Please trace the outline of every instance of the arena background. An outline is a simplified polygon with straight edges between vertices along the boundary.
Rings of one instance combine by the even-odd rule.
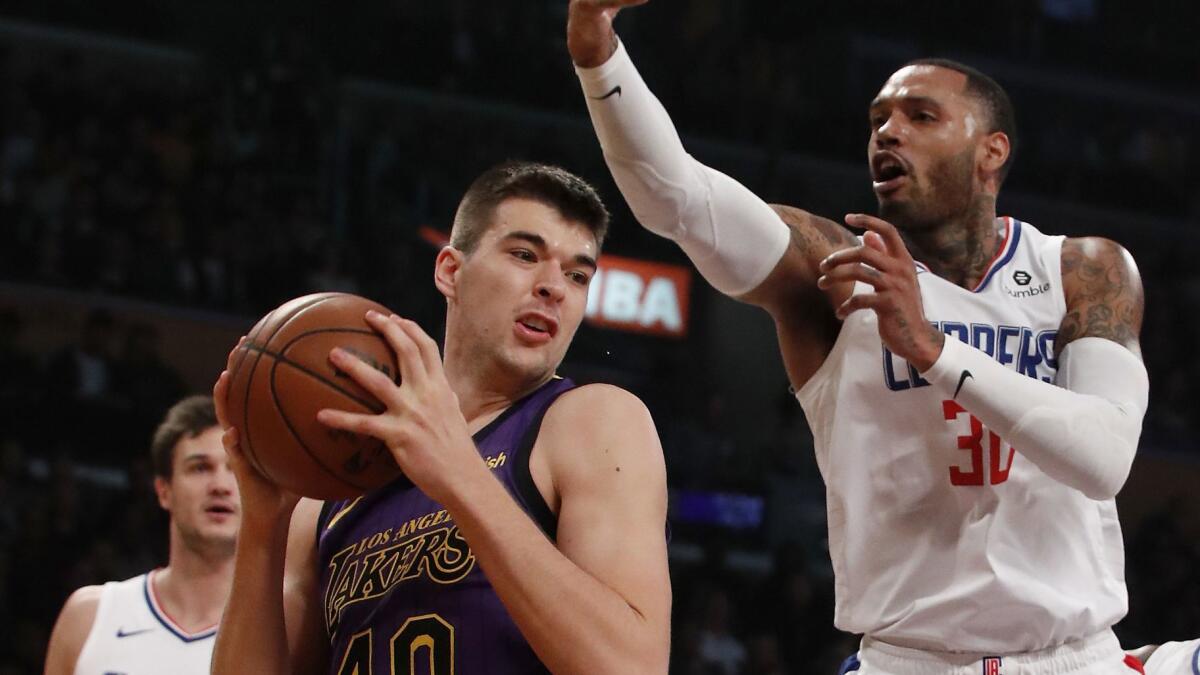
[[[766,316],[714,294],[672,245],[646,234],[634,223],[604,167],[564,48],[565,0],[291,2],[247,5],[233,0],[5,0],[0,9],[0,534],[0,674],[40,672],[49,627],[67,594],[78,585],[131,576],[165,561],[165,520],[153,502],[146,454],[149,431],[167,405],[184,392],[208,390],[232,344],[260,314],[287,298],[316,290],[348,290],[375,298],[439,334],[442,304],[430,281],[433,256],[459,196],[478,171],[506,157],[558,162],[599,185],[615,216],[606,275],[563,370],[579,379],[617,382],[644,397],[655,416],[669,461],[675,606],[672,673],[833,673],[856,639],[834,631],[822,490],[804,417],[790,397]],[[1012,93],[1022,130],[1020,152],[1000,208],[1050,231],[1111,236],[1134,252],[1145,279],[1147,309],[1143,343],[1153,391],[1140,453],[1120,501],[1132,611],[1117,629],[1126,645],[1200,636],[1198,382],[1200,207],[1200,4],[1111,0],[1016,0],[1004,3],[872,0],[656,0],[622,16],[618,28],[652,88],[661,96],[696,157],[737,177],[762,196],[831,216],[874,207],[865,167],[866,104],[890,71],[909,58],[932,55],[956,57],[991,73]],[[80,355],[95,368],[81,378]]]

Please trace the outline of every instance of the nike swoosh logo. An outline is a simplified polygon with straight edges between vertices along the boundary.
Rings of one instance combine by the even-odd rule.
[[[961,375],[956,389],[953,398],[956,399],[964,384],[967,379],[974,377],[968,370],[964,370]]]
[[[153,628],[149,628],[137,630],[126,632],[123,628],[119,628],[116,635],[117,638],[123,638],[141,634],[143,633],[150,632],[154,630]]]
[[[598,97],[591,97],[595,100],[604,100],[609,98],[615,95],[619,97],[621,96],[622,88],[619,84],[611,90],[602,96]]]

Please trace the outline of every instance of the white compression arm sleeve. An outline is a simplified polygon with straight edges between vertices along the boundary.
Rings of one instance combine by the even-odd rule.
[[[1112,499],[1125,482],[1135,454],[1148,401],[1148,376],[1142,361],[1125,347],[1104,338],[1084,337],[1067,345],[1060,356],[1056,385],[1033,379],[1003,366],[984,353],[948,335],[939,359],[923,376],[992,429],[1049,476],[1079,490],[1094,500]]]
[[[640,223],[651,231],[676,241],[713,286],[727,295],[738,296],[754,289],[765,280],[784,254],[790,238],[789,230],[772,208],[735,180],[696,161],[686,152],[665,109],[648,88],[621,44],[609,60],[594,69],[575,68],[607,163],[620,190]]]

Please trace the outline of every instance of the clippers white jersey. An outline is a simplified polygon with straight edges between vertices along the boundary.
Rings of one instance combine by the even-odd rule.
[[[198,633],[187,634],[164,612],[157,600],[153,586],[154,571],[120,582],[109,582],[104,585],[93,624],[82,649],[74,671],[76,675],[208,675],[215,641],[216,625]]]
[[[924,381],[912,366],[882,347],[874,311],[858,311],[847,317],[828,359],[797,394],[814,434],[818,463],[827,487],[829,545],[835,576],[837,628],[915,649],[1002,655],[1044,649],[1108,629],[1127,613],[1122,537],[1113,500],[1096,501],[1052,479],[948,397]],[[1028,224],[1005,217],[1006,240],[977,289],[970,291],[943,280],[917,264],[925,315],[951,339],[960,339],[993,356],[1001,365],[1052,383],[1058,368],[1053,343],[1066,310],[1060,267],[1063,236],[1046,236]],[[873,290],[858,282],[854,294]]]

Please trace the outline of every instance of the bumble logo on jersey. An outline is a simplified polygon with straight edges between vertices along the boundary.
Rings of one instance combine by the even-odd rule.
[[[1001,276],[1000,284],[1005,293],[1011,298],[1018,299],[1031,298],[1049,293],[1051,289],[1051,282],[1037,279],[1026,270],[1016,270],[1010,275]]]

